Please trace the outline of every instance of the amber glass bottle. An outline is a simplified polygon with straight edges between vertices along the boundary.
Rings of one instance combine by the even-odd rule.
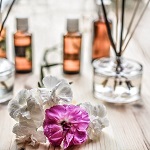
[[[4,28],[1,33],[0,38],[0,58],[6,58],[7,57],[6,52],[6,28]],[[1,26],[0,24],[0,28],[1,30]]]
[[[92,61],[98,58],[107,57],[111,56],[110,55],[110,45],[109,36],[108,38],[107,30],[104,18],[102,17],[99,18],[99,19],[93,22],[93,38],[92,53]],[[109,20],[110,27],[112,27],[112,22]]]
[[[19,73],[27,73],[32,72],[32,36],[29,32],[28,34],[28,19],[26,18],[18,18],[16,19],[17,23],[17,31],[14,35],[14,40],[15,56],[15,62],[16,72]]]
[[[80,63],[81,55],[81,44],[82,36],[80,32],[79,34],[79,20],[77,19],[67,19],[67,32],[63,37],[63,72],[67,74],[76,74],[80,73],[80,67],[81,61]]]

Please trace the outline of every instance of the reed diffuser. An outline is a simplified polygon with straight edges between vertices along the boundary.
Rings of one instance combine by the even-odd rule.
[[[135,101],[139,99],[140,99],[141,86],[142,72],[142,65],[139,63],[135,61],[127,59],[122,57],[123,53],[126,49],[139,23],[145,12],[150,1],[150,0],[148,0],[137,21],[138,22],[133,23],[139,7],[141,1],[137,0],[136,3],[131,19],[127,28],[127,31],[125,35],[124,28],[125,30],[124,24],[125,16],[126,0],[122,0],[122,1],[117,0],[115,1],[116,7],[116,34],[115,41],[112,36],[110,27],[105,6],[103,0],[100,0],[101,2],[106,25],[109,38],[113,51],[114,49],[115,57],[113,58],[106,58],[98,59],[93,62],[94,71],[93,88],[93,92],[95,97],[111,103],[126,103]],[[119,5],[121,1],[121,10],[120,19],[119,16]],[[134,30],[131,30],[131,26],[132,28]],[[120,27],[119,29],[119,25],[120,23]],[[133,26],[135,24],[134,28]]]

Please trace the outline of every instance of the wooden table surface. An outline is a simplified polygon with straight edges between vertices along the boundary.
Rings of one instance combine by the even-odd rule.
[[[107,116],[110,122],[110,125],[102,131],[100,139],[94,142],[90,141],[84,144],[79,147],[72,147],[71,150],[150,150],[150,91],[149,93],[150,87],[150,50],[149,52],[150,46],[149,40],[150,38],[150,31],[148,25],[143,22],[147,21],[150,13],[148,12],[143,21],[140,25],[135,35],[134,40],[132,40],[125,54],[126,57],[131,58],[138,61],[142,63],[144,68],[142,84],[142,99],[134,103],[123,105],[115,105],[103,102],[99,100],[94,98],[92,92],[92,69],[89,58],[89,55],[87,55],[87,49],[86,44],[83,50],[83,57],[82,70],[81,75],[77,76],[68,76],[61,74],[61,68],[60,73],[58,76],[66,77],[69,81],[73,81],[72,87],[74,95],[73,102],[75,103],[89,101],[94,105],[102,103],[106,106],[107,110]],[[15,123],[15,121],[9,116],[7,108],[7,103],[3,103],[5,104],[0,104],[0,150],[16,150],[17,148],[15,141],[15,136],[12,132],[12,128]],[[17,75],[15,83],[14,94],[15,94],[25,86],[31,86],[35,87],[39,77],[34,77],[37,76],[28,74],[26,75]],[[37,150],[59,150],[62,148],[55,148],[48,145],[41,145]],[[32,147],[27,147],[26,150],[32,150]],[[84,40],[86,41],[86,37]]]
[[[136,42],[132,42],[129,47],[132,49],[132,56],[138,60],[143,62],[144,68],[142,92],[142,99],[136,102],[131,104],[121,105],[116,105],[104,103],[107,108],[107,115],[110,122],[109,127],[105,128],[101,134],[101,138],[94,142],[90,141],[78,147],[74,147],[70,149],[75,150],[79,149],[90,150],[146,150],[150,149],[150,95],[149,90],[150,82],[149,78],[150,72],[148,69],[148,64],[145,63],[145,57],[143,54],[141,49],[137,46]],[[82,101],[83,102],[88,101],[94,104],[103,103],[99,100],[94,98],[92,92],[92,69],[91,64],[87,62],[82,67],[82,71],[81,75],[69,76],[65,76],[60,73],[60,75],[68,79],[69,81],[73,81],[72,87],[74,95],[74,100],[72,101],[77,103]],[[17,149],[15,141],[15,136],[12,132],[12,128],[15,122],[9,115],[7,108],[7,103],[3,104],[0,104],[0,150],[15,150]],[[37,77],[35,81],[35,75],[26,74],[28,75],[17,75],[16,77],[14,93],[16,93],[23,88],[25,84],[36,86],[36,84],[33,85],[33,82],[36,83],[38,79]],[[57,149],[58,150],[62,148],[56,148],[46,145],[40,145],[39,150]],[[27,150],[32,150],[32,147],[27,147]],[[126,53],[127,57],[129,55]]]

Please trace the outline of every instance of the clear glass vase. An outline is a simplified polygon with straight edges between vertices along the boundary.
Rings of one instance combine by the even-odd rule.
[[[112,103],[127,103],[135,101],[139,99],[140,99],[141,86],[142,72],[142,65],[135,61],[129,59],[123,58],[116,58],[118,59],[112,58],[100,58],[102,59],[98,59],[93,62],[94,73],[93,78],[93,93],[95,97],[101,100]]]
[[[4,58],[0,58],[0,103],[6,102],[7,101],[11,99],[13,95],[14,77],[15,79],[15,69],[14,64],[11,63],[11,62]]]

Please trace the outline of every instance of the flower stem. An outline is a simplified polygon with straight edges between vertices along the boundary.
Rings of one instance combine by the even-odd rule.
[[[62,65],[62,63],[53,63],[55,64],[51,64],[41,65],[40,72],[40,81],[42,82],[43,77],[44,79],[44,74],[43,69],[45,68],[49,68],[55,66]]]

